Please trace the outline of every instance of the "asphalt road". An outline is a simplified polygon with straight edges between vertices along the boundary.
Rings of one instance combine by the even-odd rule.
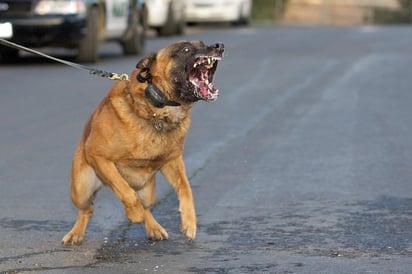
[[[169,186],[159,177],[158,202],[153,211],[156,218],[169,231],[169,241],[154,242],[146,240],[143,225],[132,225],[127,221],[121,204],[108,189],[101,192],[96,201],[94,215],[82,246],[62,247],[59,241],[71,227],[78,211],[70,203],[68,186],[71,157],[80,136],[82,127],[89,114],[106,93],[112,83],[64,66],[29,56],[14,64],[0,64],[0,272],[13,273],[32,271],[38,273],[379,273],[410,273],[412,262],[412,27],[322,28],[265,26],[261,27],[193,31],[183,39],[201,39],[208,43],[220,41],[226,44],[226,54],[218,69],[215,82],[220,90],[220,99],[214,103],[199,103],[194,107],[192,123],[185,149],[187,169],[195,197],[199,223],[197,240],[188,242],[179,231],[178,203]],[[102,61],[95,66],[119,73],[132,71],[139,58],[120,57],[120,48],[111,43],[102,48]],[[147,52],[158,49],[179,38],[151,38],[147,44]]]

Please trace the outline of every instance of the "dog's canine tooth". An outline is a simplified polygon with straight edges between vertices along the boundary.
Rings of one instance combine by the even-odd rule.
[[[197,67],[197,63],[194,63],[193,68],[196,68]]]

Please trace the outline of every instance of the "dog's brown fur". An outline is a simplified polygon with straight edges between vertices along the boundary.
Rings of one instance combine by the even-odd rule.
[[[71,177],[71,199],[79,211],[76,222],[71,230],[62,240],[63,244],[79,244],[83,241],[86,228],[93,213],[93,200],[98,191],[105,185],[109,187],[124,205],[127,218],[134,223],[144,223],[147,235],[151,239],[160,240],[169,238],[167,232],[153,217],[149,209],[155,203],[155,173],[160,170],[176,191],[179,201],[179,209],[181,216],[181,230],[189,240],[195,238],[197,226],[193,195],[186,174],[182,155],[185,137],[190,125],[190,111],[194,102],[203,98],[196,98],[189,94],[183,95],[181,88],[188,83],[179,83],[179,70],[185,70],[185,58],[179,55],[186,44],[195,55],[202,50],[223,54],[223,45],[219,44],[208,47],[199,41],[173,43],[168,47],[150,55],[139,62],[137,69],[132,72],[130,79],[117,82],[98,106],[86,124],[81,140],[74,154]],[[139,82],[136,77],[143,67],[149,67],[155,84],[171,100],[178,102],[180,106],[155,107],[147,99],[144,92],[148,84]]]

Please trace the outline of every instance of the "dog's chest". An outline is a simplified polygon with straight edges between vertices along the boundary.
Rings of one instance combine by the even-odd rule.
[[[187,127],[188,110],[177,107],[165,107],[167,108],[153,112],[152,116],[150,120],[152,126],[156,131],[161,132],[165,132],[173,130],[180,127]]]
[[[182,154],[184,141],[187,130],[183,127],[178,127],[174,129],[170,130],[163,129],[162,131],[149,127],[142,127],[134,133],[134,137],[128,142],[120,142],[118,145],[123,147],[121,155],[118,159],[118,162],[123,166],[130,168],[144,168],[148,167],[157,169],[171,159]]]
[[[181,155],[182,156],[184,140],[190,125],[190,107],[167,107],[160,109],[153,109],[153,112],[148,111],[138,119],[125,119],[129,122],[127,126],[114,134],[118,136],[111,146],[111,155],[118,154],[114,157],[114,161],[123,178],[134,188],[140,188],[159,170],[169,161]]]
[[[129,154],[121,159],[119,159],[115,162],[117,169],[122,176],[129,184],[131,186],[137,190],[141,188],[154,176],[156,172],[162,168],[162,166],[170,160],[176,157],[182,153],[182,147],[181,142],[172,142],[172,140],[166,141],[161,138],[154,138],[156,137],[141,139],[141,135],[134,148],[130,148]]]

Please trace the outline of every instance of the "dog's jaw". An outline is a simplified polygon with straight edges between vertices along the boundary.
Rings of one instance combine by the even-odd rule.
[[[217,100],[219,91],[218,89],[214,87],[213,79],[217,66],[218,62],[223,58],[217,55],[209,56],[202,55],[197,57],[194,62],[189,72],[188,76],[188,80],[190,83],[193,90],[194,95],[198,98],[207,101],[211,102]]]
[[[224,44],[218,43],[207,46],[202,41],[182,41],[181,43],[177,43],[175,48],[171,53],[172,59],[174,59],[175,63],[171,72],[171,76],[173,80],[174,87],[170,97],[184,103],[193,103],[197,101],[202,100],[210,102],[214,101],[218,98],[219,90],[215,87],[213,82],[214,76],[218,63],[222,59],[224,50]]]

